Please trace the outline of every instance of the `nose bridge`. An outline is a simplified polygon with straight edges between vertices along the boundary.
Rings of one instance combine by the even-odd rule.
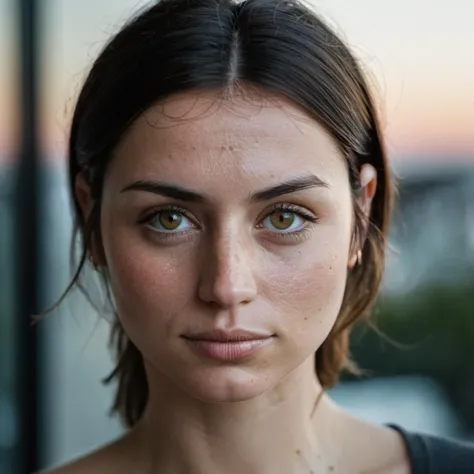
[[[254,276],[252,244],[237,228],[228,225],[225,229],[217,230],[208,248],[201,279],[200,295],[205,301],[214,302],[221,306],[228,307],[251,301],[256,296],[256,282]]]
[[[217,257],[216,261],[217,265],[217,276],[232,284],[237,284],[239,280],[243,280],[245,274],[249,269],[245,264],[247,259],[245,246],[240,236],[236,234],[227,233],[221,240],[216,247],[217,253]]]

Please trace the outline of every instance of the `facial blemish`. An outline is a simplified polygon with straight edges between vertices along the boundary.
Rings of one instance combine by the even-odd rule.
[[[232,151],[234,150],[234,147],[233,146],[229,146],[229,150]]]
[[[301,455],[301,451],[302,450],[298,449],[295,451],[297,455]]]

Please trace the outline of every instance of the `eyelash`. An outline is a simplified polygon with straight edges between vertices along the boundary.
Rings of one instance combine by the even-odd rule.
[[[310,213],[299,206],[288,203],[276,203],[265,214],[259,221],[259,225],[269,216],[273,213],[278,211],[285,212],[291,212],[298,216],[307,222],[314,224],[318,222],[319,218]],[[156,217],[162,212],[168,212],[180,214],[192,221],[187,210],[179,206],[174,205],[170,205],[165,207],[151,211],[143,217],[139,219],[138,223],[148,225],[152,219]],[[300,238],[304,238],[311,230],[310,225],[304,225],[299,229],[294,231],[284,232],[279,232],[275,231],[271,233],[275,233],[281,240],[288,240]],[[158,230],[153,227],[153,231],[157,233],[162,240],[169,240],[178,238],[188,234],[188,230],[174,232],[172,231],[167,232]]]

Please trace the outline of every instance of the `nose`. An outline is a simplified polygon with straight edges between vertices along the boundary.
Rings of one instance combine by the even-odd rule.
[[[251,302],[257,296],[257,286],[252,263],[252,247],[250,242],[245,242],[241,236],[229,234],[212,240],[203,255],[201,275],[199,286],[199,296],[202,301],[215,304],[222,308],[230,308]]]

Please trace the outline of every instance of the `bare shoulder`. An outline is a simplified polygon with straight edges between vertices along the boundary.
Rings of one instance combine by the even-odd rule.
[[[125,436],[106,445],[94,451],[72,461],[54,468],[42,471],[36,474],[121,474],[126,469],[127,461],[127,440]]]
[[[411,474],[412,472],[411,463],[406,444],[400,433],[387,426],[375,426],[375,435],[379,435],[382,441],[378,449],[385,450],[386,458],[385,463],[381,462],[380,466],[382,470],[376,471],[385,474]]]
[[[411,464],[405,442],[400,434],[395,430],[387,426],[383,426],[353,418],[349,425],[351,428],[348,433],[351,439],[347,444],[348,448],[347,453],[355,472],[362,474],[411,474]]]

